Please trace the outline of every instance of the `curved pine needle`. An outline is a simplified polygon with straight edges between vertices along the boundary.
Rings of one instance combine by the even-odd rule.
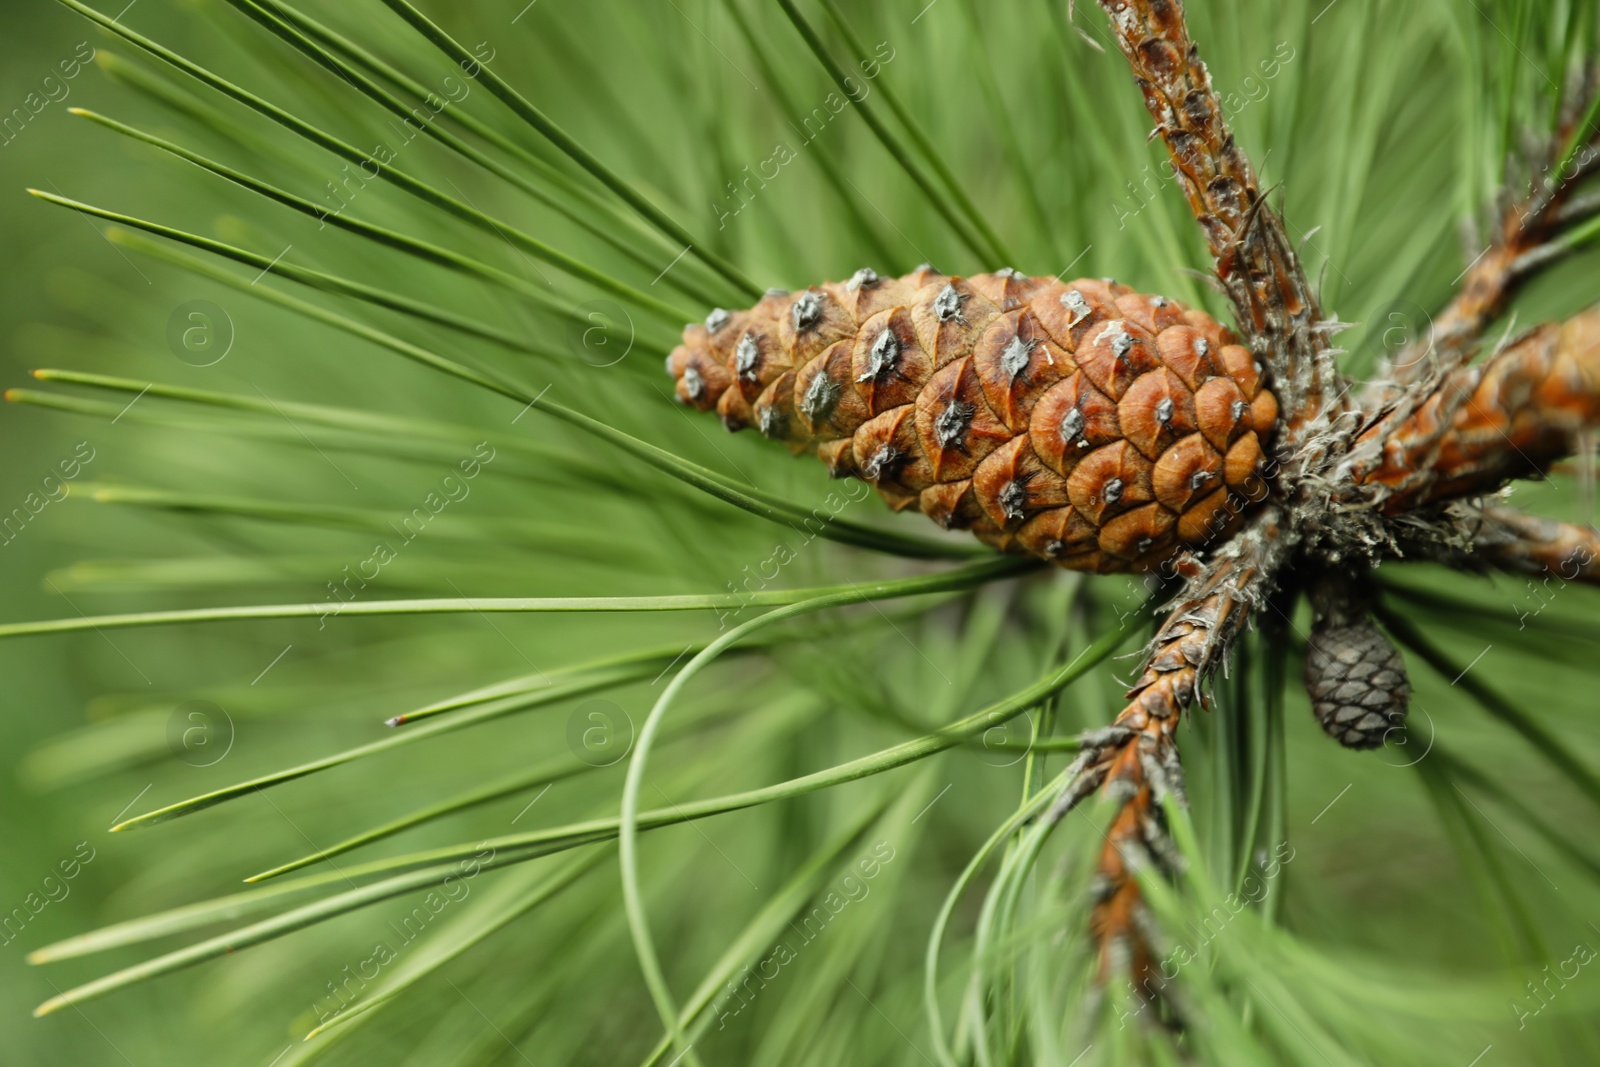
[[[1070,767],[1025,802],[1004,822],[1000,825],[971,858],[949,890],[931,928],[924,953],[923,1003],[939,1067],[957,1067],[955,1053],[946,1038],[942,1011],[938,1001],[939,957],[946,929],[967,887],[997,849],[1056,797],[1070,780]]]
[[[654,703],[641,728],[629,756],[618,821],[619,860],[625,912],[631,932],[636,955],[650,993],[673,1046],[682,1047],[681,1056],[690,1050],[684,1043],[680,1010],[666,982],[645,911],[638,875],[637,839],[639,812],[639,795],[651,748],[668,711],[689,682],[742,639],[790,619],[836,607],[854,605],[872,598],[856,590],[835,592],[781,607],[732,628],[702,649],[679,670]]]
[[[790,879],[773,894],[732,941],[685,1002],[678,1028],[696,1038],[711,1021],[706,1012],[716,1001],[719,993],[743,964],[756,957],[774,941],[786,927],[817,894],[837,865],[841,856],[879,822],[894,794],[887,794],[876,802],[861,806],[847,827],[809,857]],[[641,1067],[657,1067],[670,1052],[673,1040],[669,1031],[642,1062]]]
[[[1029,942],[1027,925],[1018,923],[1023,891],[1032,883],[1040,852],[1059,827],[1059,820],[1037,820],[1019,829],[1005,851],[979,913],[972,952],[976,965],[969,988],[967,1017],[974,1049],[986,1049],[992,1044],[988,1034],[992,1029],[1007,1035],[1014,1029],[1010,1018],[1014,979],[1005,963]],[[980,1009],[985,992],[1000,1003],[1002,1009],[989,1019]]]

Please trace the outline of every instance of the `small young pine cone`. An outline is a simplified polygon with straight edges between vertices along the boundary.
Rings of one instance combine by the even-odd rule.
[[[1181,549],[1219,544],[1267,494],[1259,469],[1279,410],[1253,356],[1228,330],[1202,311],[1105,281],[1031,278],[1009,269],[960,279],[923,267],[901,278],[882,278],[870,270],[794,294],[774,291],[749,311],[713,311],[703,325],[691,325],[668,361],[680,402],[719,414],[730,431],[753,425],[764,435],[821,457],[833,475],[866,479],[897,509],[915,506],[946,528],[966,528],[998,549],[1031,553],[1070,569],[1100,572],[1149,570]]]
[[[1380,747],[1391,730],[1402,727],[1408,707],[1410,688],[1401,654],[1369,618],[1362,618],[1352,622],[1325,620],[1325,625],[1314,627],[1309,643],[1304,680],[1316,716],[1327,733],[1347,747],[1360,749]]]

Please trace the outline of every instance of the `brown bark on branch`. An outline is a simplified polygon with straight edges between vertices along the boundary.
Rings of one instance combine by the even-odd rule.
[[[1511,508],[1491,507],[1483,511],[1488,525],[1473,546],[1475,557],[1508,572],[1600,584],[1600,532],[1592,528],[1526,514]]]
[[[1091,928],[1100,952],[1101,980],[1128,970],[1138,984],[1152,963],[1135,872],[1154,863],[1170,870],[1178,861],[1160,815],[1160,804],[1169,794],[1183,800],[1183,774],[1175,739],[1182,714],[1201,691],[1207,677],[1270,586],[1278,535],[1276,514],[1269,509],[1187,583],[1150,646],[1141,677],[1127,693],[1129,702],[1111,725],[1083,736],[1073,778],[1048,817],[1058,821],[1096,789],[1121,804],[1108,829],[1098,865]]]
[[[1098,0],[1110,18],[1121,49],[1129,61],[1159,135],[1166,144],[1193,213],[1208,242],[1217,275],[1234,306],[1239,328],[1271,371],[1283,404],[1287,443],[1293,443],[1319,414],[1342,411],[1343,391],[1317,300],[1277,212],[1262,198],[1250,162],[1233,138],[1207,71],[1188,35],[1181,0]]]
[[[1544,324],[1478,365],[1455,368],[1432,389],[1396,407],[1361,433],[1349,464],[1359,493],[1374,502],[1384,514],[1397,515],[1432,503],[1494,491],[1511,478],[1542,474],[1556,461],[1572,453],[1580,435],[1600,423],[1600,308],[1599,304],[1559,324]]]

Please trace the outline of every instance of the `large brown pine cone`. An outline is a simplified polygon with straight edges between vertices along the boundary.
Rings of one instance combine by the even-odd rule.
[[[1181,548],[1220,543],[1265,494],[1257,469],[1279,410],[1256,361],[1227,329],[1203,312],[1106,281],[1033,279],[1008,270],[966,278],[947,277],[926,266],[898,279],[881,278],[869,270],[794,294],[772,291],[750,311],[714,311],[703,325],[691,325],[667,362],[681,401],[702,410],[716,409],[730,431],[750,426],[822,458],[833,475],[865,478],[898,510],[914,504],[944,527],[967,528],[997,548],[1027,552],[1076,570],[1111,572],[1150,569]]]

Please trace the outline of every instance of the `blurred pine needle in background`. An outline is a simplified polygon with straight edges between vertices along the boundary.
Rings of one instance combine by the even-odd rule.
[[[1086,920],[1107,805],[1044,820],[1081,734],[1114,712],[1164,593],[1136,578],[1055,573],[888,512],[865,489],[677,406],[662,365],[685,322],[858,270],[1106,276],[1228,316],[1204,277],[1209,257],[1102,14],[1054,0],[843,5],[831,0],[445,4],[142,0],[119,12],[64,0],[13,17],[0,102],[6,199],[7,470],[0,513],[11,621],[0,627],[7,685],[0,969],[8,1063],[515,1064],[1558,1064],[1599,1062],[1600,730],[1592,721],[1593,591],[1568,583],[1384,567],[1381,621],[1406,649],[1414,693],[1407,730],[1373,753],[1341,750],[1318,727],[1300,687],[1306,618],[1245,633],[1180,739],[1192,807],[1172,817],[1184,874],[1140,881],[1159,932],[1163,1000],[1100,968]],[[1361,377],[1420,337],[1489,240],[1498,206],[1541,178],[1519,162],[1560,128],[1600,51],[1593,5],[1525,0],[1314,0],[1310,4],[1194,5],[1188,13],[1228,119],[1285,218],[1323,306],[1345,320],[1343,368]],[[1575,195],[1560,259],[1523,288],[1488,336],[1571,315],[1597,297],[1593,183]],[[1514,493],[1527,511],[1589,523],[1594,478],[1585,457]]]

